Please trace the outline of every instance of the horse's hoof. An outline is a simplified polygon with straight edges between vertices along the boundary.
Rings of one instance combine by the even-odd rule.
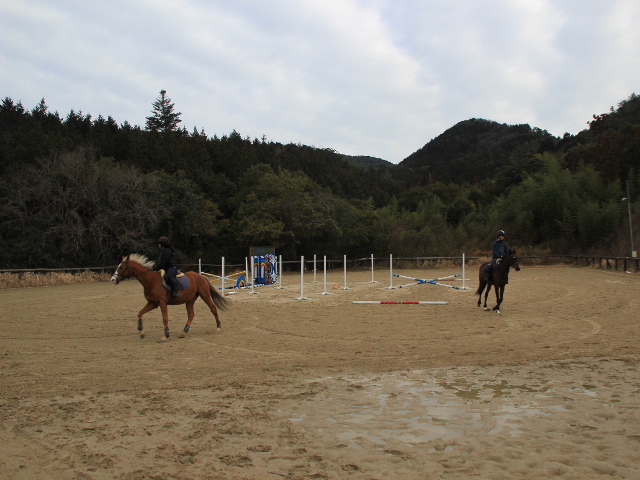
[[[221,331],[221,327],[217,327],[217,330],[218,332]]]
[[[185,338],[185,334],[179,334],[178,338]]]
[[[160,340],[160,342],[166,342],[167,340],[167,339],[164,335]]]
[[[491,309],[488,307],[484,307],[485,312],[486,311],[490,311]]]
[[[141,335],[140,333],[140,338],[143,339],[145,338],[145,334],[143,332]]]

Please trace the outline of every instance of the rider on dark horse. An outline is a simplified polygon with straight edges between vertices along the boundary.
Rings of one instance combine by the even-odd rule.
[[[158,246],[161,251],[160,258],[154,269],[155,271],[164,270],[165,272],[164,278],[171,288],[171,299],[172,299],[180,295],[179,291],[179,283],[176,277],[178,270],[175,258],[175,249],[170,244],[168,237],[160,237],[158,240]]]
[[[499,230],[496,235],[496,237],[492,245],[492,259],[483,272],[483,278],[486,282],[491,277],[492,273],[497,261],[502,259],[509,253],[509,249],[504,241],[505,237],[505,233],[503,230]]]

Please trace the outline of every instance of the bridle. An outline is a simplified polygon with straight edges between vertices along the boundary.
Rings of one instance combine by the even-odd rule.
[[[111,280],[116,284],[117,284],[121,281],[127,278],[136,277],[144,273],[153,272],[153,270],[148,270],[148,269],[138,273],[132,273],[127,277],[122,276],[126,271],[130,269],[129,265],[130,261],[122,261],[118,266]],[[122,274],[118,272],[123,264],[126,268],[122,272]]]

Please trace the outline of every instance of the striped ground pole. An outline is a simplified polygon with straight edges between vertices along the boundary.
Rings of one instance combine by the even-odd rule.
[[[409,304],[418,304],[439,305],[445,305],[449,303],[446,301],[352,301],[353,304],[404,304],[402,305]]]

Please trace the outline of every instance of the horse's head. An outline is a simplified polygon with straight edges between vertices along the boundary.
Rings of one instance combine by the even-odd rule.
[[[116,286],[121,281],[131,276],[134,273],[132,273],[129,265],[130,261],[130,255],[122,258],[115,272],[111,278],[111,282],[113,282]]]
[[[508,255],[507,257],[508,261],[508,265],[515,268],[516,271],[520,271],[520,267],[518,258],[517,257],[515,249],[511,249],[513,250],[510,250]]]
[[[154,266],[152,261],[149,260],[146,256],[134,253],[121,258],[121,260],[114,274],[111,279],[112,282],[117,285],[121,281],[132,276],[138,278],[139,275],[152,271]]]

